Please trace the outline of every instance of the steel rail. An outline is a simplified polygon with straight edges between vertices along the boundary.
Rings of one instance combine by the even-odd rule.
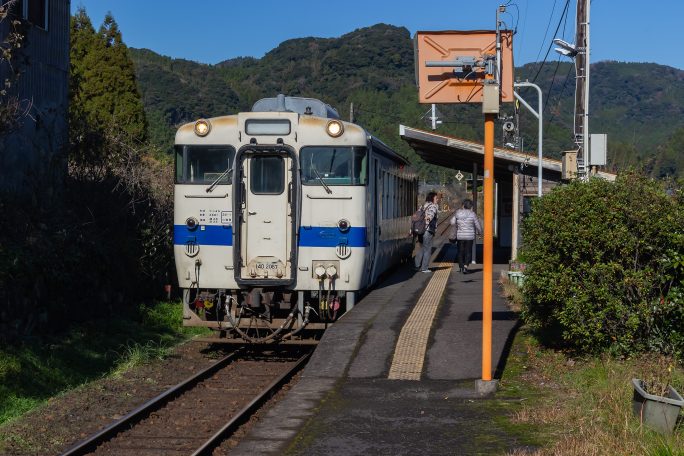
[[[294,366],[270,384],[256,397],[239,412],[217,432],[212,436],[199,448],[191,455],[194,456],[208,455],[225,439],[227,435],[233,432],[242,424],[247,421],[258,408],[271,397],[272,394],[291,378],[305,365],[312,353],[308,352],[300,358]]]
[[[442,220],[438,222],[437,227],[438,228],[442,225],[448,221],[455,215],[455,211],[451,211],[449,215]],[[440,236],[444,234],[450,226],[450,223],[440,234]]]
[[[93,451],[101,444],[109,440],[120,432],[127,429],[127,427],[143,418],[153,410],[163,405],[167,402],[197,383],[205,379],[231,362],[245,349],[239,348],[234,352],[162,393],[133,410],[126,415],[90,437],[76,444],[60,455],[63,456],[78,456],[87,454]]]

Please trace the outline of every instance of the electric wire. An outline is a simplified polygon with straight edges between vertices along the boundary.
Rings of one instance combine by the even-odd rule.
[[[557,2],[557,0],[554,0],[554,2],[545,33],[537,55],[534,62],[538,62],[545,43],[546,43],[547,36],[551,25]]]
[[[553,45],[553,42],[551,42],[548,47],[545,56],[534,77],[532,80],[532,83],[535,83],[548,58],[548,56]],[[570,0],[566,0],[565,6],[562,14],[555,31],[553,36],[557,35],[561,25],[564,21],[564,19],[568,11],[569,4]]]
[[[551,92],[554,85],[556,76],[561,62],[561,56],[559,56],[554,72],[551,83],[547,92],[543,109],[543,112],[546,112],[551,99]],[[556,98],[557,103],[561,101],[566,86],[569,79],[569,76],[574,66],[571,65],[568,72],[565,77],[562,87]],[[567,23],[569,16],[570,15],[566,14],[563,29],[562,37],[565,38],[566,35]],[[555,117],[556,112],[552,112],[549,120],[544,122],[548,127]],[[532,143],[536,142],[537,137],[536,134]]]
[[[569,69],[565,76],[563,84],[560,90],[555,98],[555,102],[560,103],[562,100],[567,84],[570,79],[570,75],[574,67],[573,65],[569,65]],[[556,111],[552,111],[549,119],[544,119],[544,132],[551,125],[556,115]],[[548,92],[543,110],[546,112],[547,106],[550,101],[550,91]],[[535,133],[532,139],[531,144],[536,143],[537,139],[537,134]]]

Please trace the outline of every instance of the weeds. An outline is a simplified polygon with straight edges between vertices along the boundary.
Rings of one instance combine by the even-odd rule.
[[[132,342],[125,346],[123,351],[119,356],[119,361],[112,372],[113,377],[119,377],[124,373],[135,367],[149,363],[155,360],[163,360],[170,354],[170,347],[158,342],[150,341],[144,344]]]
[[[50,397],[106,375],[120,375],[133,367],[166,357],[173,346],[195,334],[206,332],[206,328],[182,328],[182,304],[165,302],[140,307],[139,311],[125,313],[114,319],[106,319],[85,323],[67,333],[50,338],[28,341],[23,344],[7,345],[0,349],[0,426],[41,405]]]
[[[501,288],[501,295],[508,300],[508,304],[512,311],[516,312],[520,312],[522,308],[523,300],[523,295],[519,287],[505,277],[501,277],[499,280],[499,284]]]
[[[512,377],[504,376],[503,382],[525,384],[538,393],[529,395],[531,400],[525,402],[520,409],[511,414],[510,419],[515,424],[524,424],[547,435],[549,444],[533,454],[566,456],[583,455],[684,455],[684,429],[678,429],[673,436],[664,437],[640,425],[639,420],[634,417],[631,407],[632,393],[631,378],[646,378],[651,372],[664,372],[671,376],[671,382],[678,385],[684,378],[684,372],[672,364],[671,360],[662,357],[646,356],[622,360],[608,357],[580,359],[569,359],[564,353],[540,348],[536,340],[523,330],[519,335],[514,349],[524,354],[519,361],[522,365]],[[508,455],[524,454],[512,452]]]

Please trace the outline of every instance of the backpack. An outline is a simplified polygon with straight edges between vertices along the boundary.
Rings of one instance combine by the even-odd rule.
[[[425,215],[425,205],[422,205],[411,217],[411,233],[414,235],[422,235],[426,232]]]

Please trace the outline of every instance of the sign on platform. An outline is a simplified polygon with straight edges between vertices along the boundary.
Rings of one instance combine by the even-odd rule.
[[[420,103],[482,103],[483,95],[483,83],[488,65],[495,65],[496,47],[496,31],[418,31],[415,37],[414,49],[416,62],[416,73]],[[501,102],[513,102],[513,68],[512,31],[505,30],[501,32]]]

